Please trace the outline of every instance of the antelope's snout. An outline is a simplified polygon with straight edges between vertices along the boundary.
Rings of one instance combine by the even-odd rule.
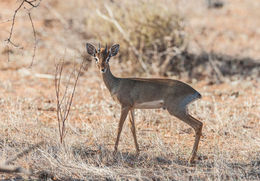
[[[101,70],[101,73],[105,73],[106,71],[105,67],[104,69],[103,67]]]
[[[105,73],[107,69],[107,65],[108,66],[106,62],[104,61],[99,61],[101,62],[97,62],[97,66],[101,73]]]

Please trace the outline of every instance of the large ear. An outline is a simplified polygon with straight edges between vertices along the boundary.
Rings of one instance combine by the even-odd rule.
[[[119,46],[120,48],[119,44],[114,44],[116,45],[112,45],[112,47],[110,49],[110,56],[114,56],[117,55],[117,54],[119,50]]]
[[[97,52],[95,46],[89,43],[88,44],[87,42],[86,47],[88,54],[92,55],[90,56],[95,56],[95,55]]]

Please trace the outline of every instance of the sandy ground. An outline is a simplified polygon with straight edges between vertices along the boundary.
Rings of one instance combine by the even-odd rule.
[[[45,145],[27,156],[16,161],[15,164],[35,170],[35,177],[25,176],[23,178],[39,178],[39,171],[45,171],[54,175],[56,179],[68,178],[72,179],[103,178],[121,179],[126,178],[149,179],[153,178],[166,179],[186,179],[190,178],[208,180],[220,179],[243,180],[255,180],[260,179],[260,88],[259,79],[253,79],[249,77],[227,78],[225,82],[220,84],[209,84],[210,80],[189,80],[182,78],[202,94],[203,98],[190,106],[190,113],[203,122],[203,133],[198,154],[198,166],[188,167],[186,162],[189,156],[194,140],[194,134],[191,128],[176,118],[172,117],[165,110],[136,110],[136,117],[137,136],[141,149],[141,155],[137,158],[131,157],[135,150],[130,128],[125,124],[119,147],[121,154],[114,163],[111,158],[119,118],[120,108],[112,99],[101,78],[100,74],[93,63],[88,63],[85,69],[80,77],[68,122],[68,131],[66,137],[67,150],[58,151],[58,162],[52,149],[58,147],[59,143],[56,115],[56,101],[54,83],[55,63],[62,59],[66,61],[65,72],[66,77],[73,67],[73,61],[79,62],[84,51],[84,44],[88,39],[77,39],[71,44],[69,35],[74,36],[71,32],[62,30],[63,25],[59,17],[63,10],[62,6],[58,6],[57,12],[45,10],[46,6],[41,5],[38,12],[32,13],[38,38],[36,55],[33,67],[28,68],[31,61],[33,46],[33,39],[31,25],[25,12],[20,13],[15,24],[13,40],[23,47],[22,49],[12,47],[8,58],[6,44],[4,40],[8,38],[11,22],[0,23],[0,38],[2,42],[0,52],[0,141],[0,156],[4,159],[24,149],[23,147],[43,140]],[[193,52],[206,51],[238,57],[249,57],[260,63],[260,3],[255,0],[230,0],[225,3],[222,9],[207,9],[202,1],[198,1],[200,6],[196,6],[196,2],[179,1],[178,5],[180,13],[185,16],[187,25],[186,30],[190,37],[189,51]],[[0,21],[4,22],[12,17],[14,11],[18,4],[13,1],[0,1],[1,10]],[[115,75],[122,76],[127,68],[111,61],[111,68]],[[79,158],[71,153],[74,147],[88,154]],[[14,174],[1,174],[0,179],[19,178]],[[49,25],[46,20],[53,16],[57,16]],[[90,154],[91,150],[95,156]],[[71,168],[65,166],[70,164]]]

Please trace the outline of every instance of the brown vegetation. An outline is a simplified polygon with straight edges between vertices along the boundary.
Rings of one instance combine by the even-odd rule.
[[[12,38],[19,48],[11,46],[7,49],[5,40],[9,37],[11,22],[12,15],[20,2],[12,1],[0,1],[1,12],[0,17],[0,38],[4,43],[0,44],[0,154],[1,160],[7,160],[33,145],[43,141],[41,146],[10,163],[32,172],[31,176],[20,173],[0,173],[0,179],[24,178],[31,179],[81,180],[100,179],[180,180],[260,180],[260,135],[259,82],[260,36],[259,31],[260,2],[253,0],[231,0],[226,2],[223,7],[216,9],[208,9],[204,1],[165,0],[161,1],[108,1],[105,6],[103,1],[71,1],[43,0],[39,6],[30,11],[36,32],[36,49],[33,67],[29,69],[34,51],[34,36],[27,10],[23,8],[17,13]],[[190,153],[194,139],[192,130],[186,125],[162,110],[142,110],[136,112],[136,127],[141,151],[138,157],[134,156],[134,146],[130,128],[126,123],[121,137],[119,154],[114,157],[112,153],[115,140],[120,109],[109,95],[95,66],[86,54],[85,42],[108,44],[119,43],[121,47],[118,59],[112,59],[111,70],[118,76],[134,76],[151,77],[166,76],[188,82],[202,94],[203,98],[190,106],[191,113],[204,122],[203,133],[196,165],[189,165],[186,161]],[[85,60],[87,68],[81,73],[68,120],[64,147],[60,145],[56,113],[56,96],[54,83],[55,75],[55,64],[64,58],[64,76],[69,76],[75,65]],[[119,24],[124,33],[120,32],[115,22]],[[143,71],[142,60],[148,71]],[[103,15],[111,20],[106,20]]]

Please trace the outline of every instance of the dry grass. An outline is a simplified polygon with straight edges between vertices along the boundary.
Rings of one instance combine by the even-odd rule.
[[[71,110],[64,145],[60,145],[58,129],[56,121],[56,102],[54,83],[55,66],[54,62],[61,59],[65,59],[65,72],[71,72],[74,62],[80,62],[85,51],[84,44],[88,41],[96,43],[100,40],[111,43],[118,42],[122,45],[122,55],[127,56],[127,42],[120,38],[120,33],[96,14],[96,8],[105,13],[101,2],[91,1],[67,1],[63,3],[56,1],[43,0],[40,8],[31,12],[37,32],[38,40],[34,68],[26,69],[30,64],[33,47],[33,38],[30,23],[22,12],[19,14],[15,28],[14,40],[25,48],[21,50],[13,48],[8,63],[4,44],[1,45],[0,63],[1,67],[0,76],[0,155],[3,160],[9,158],[33,144],[43,141],[43,145],[13,163],[27,169],[31,168],[33,172],[32,176],[13,174],[1,174],[0,179],[38,179],[81,180],[102,179],[121,180],[125,179],[158,180],[260,180],[260,108],[259,77],[241,76],[225,77],[225,82],[217,85],[211,83],[210,77],[201,79],[189,79],[183,75],[182,80],[189,80],[191,85],[201,92],[203,99],[194,103],[189,107],[192,114],[204,123],[202,139],[199,148],[197,165],[190,165],[186,162],[190,154],[194,138],[193,130],[188,126],[162,110],[136,110],[136,120],[137,136],[141,151],[140,155],[136,158],[132,135],[127,121],[124,127],[119,145],[119,152],[116,156],[112,155],[119,116],[120,108],[112,99],[104,85],[98,72],[93,64],[89,63],[86,69],[80,78]],[[167,9],[160,15],[165,16],[178,13],[184,20],[185,26],[183,31],[189,36],[188,48],[190,52],[200,54],[196,41],[199,41],[204,50],[234,56],[250,57],[259,62],[260,53],[258,40],[260,40],[258,24],[259,11],[252,10],[260,5],[254,1],[228,1],[221,10],[207,10],[204,1],[199,1],[200,6],[196,5],[198,1],[179,1],[175,4],[166,0],[161,3],[154,2],[154,7],[161,7]],[[132,29],[126,27],[137,27],[129,22],[130,18],[135,19],[134,15],[143,13],[138,8],[132,11],[131,7],[136,7],[137,1],[129,2],[125,1],[121,3],[107,3],[112,8],[116,10],[122,5],[122,11],[115,11],[115,15],[122,26],[131,34]],[[111,60],[111,69],[116,75],[124,76],[129,75],[135,65],[134,61],[126,61],[124,56]],[[1,21],[10,18],[15,8],[15,1],[2,1],[0,5],[3,9],[1,16]],[[0,24],[4,31],[0,33],[1,41],[8,37],[9,23]],[[241,18],[246,11],[248,15],[241,21],[237,21],[236,17]],[[210,74],[207,69],[202,69],[206,76]],[[126,6],[131,10],[124,16]],[[142,1],[145,7],[150,7],[146,1]],[[126,23],[120,17],[126,18]],[[131,35],[131,41],[136,41]]]
[[[259,97],[257,84],[250,82],[241,86],[239,82],[229,85],[225,84],[212,87],[202,84],[197,87],[205,97],[191,106],[192,113],[204,122],[203,135],[199,151],[199,160],[195,166],[190,166],[186,161],[190,153],[193,141],[193,131],[186,125],[162,110],[136,111],[136,123],[139,143],[141,147],[141,153],[139,157],[134,156],[134,146],[130,129],[126,123],[119,147],[120,151],[115,158],[112,154],[114,141],[120,109],[112,100],[96,72],[91,68],[81,78],[77,91],[69,122],[68,131],[65,139],[66,147],[60,146],[56,118],[55,105],[55,96],[53,92],[49,93],[47,89],[53,82],[46,82],[39,87],[32,87],[32,91],[40,88],[44,93],[40,96],[36,96],[31,98],[22,96],[9,96],[1,99],[1,154],[3,158],[7,158],[33,143],[44,141],[44,145],[24,158],[17,160],[16,164],[33,169],[36,175],[44,175],[42,171],[49,176],[53,176],[60,179],[65,178],[77,179],[88,178],[109,178],[113,179],[132,178],[146,179],[151,178],[172,179],[181,180],[190,178],[197,179],[219,179],[246,180],[259,178],[259,113],[259,102],[255,97]],[[30,87],[22,78],[16,82],[25,82],[25,87]],[[232,90],[239,90],[239,95],[235,94]],[[92,77],[92,81],[84,81],[90,77]],[[251,97],[245,97],[250,91]]]

